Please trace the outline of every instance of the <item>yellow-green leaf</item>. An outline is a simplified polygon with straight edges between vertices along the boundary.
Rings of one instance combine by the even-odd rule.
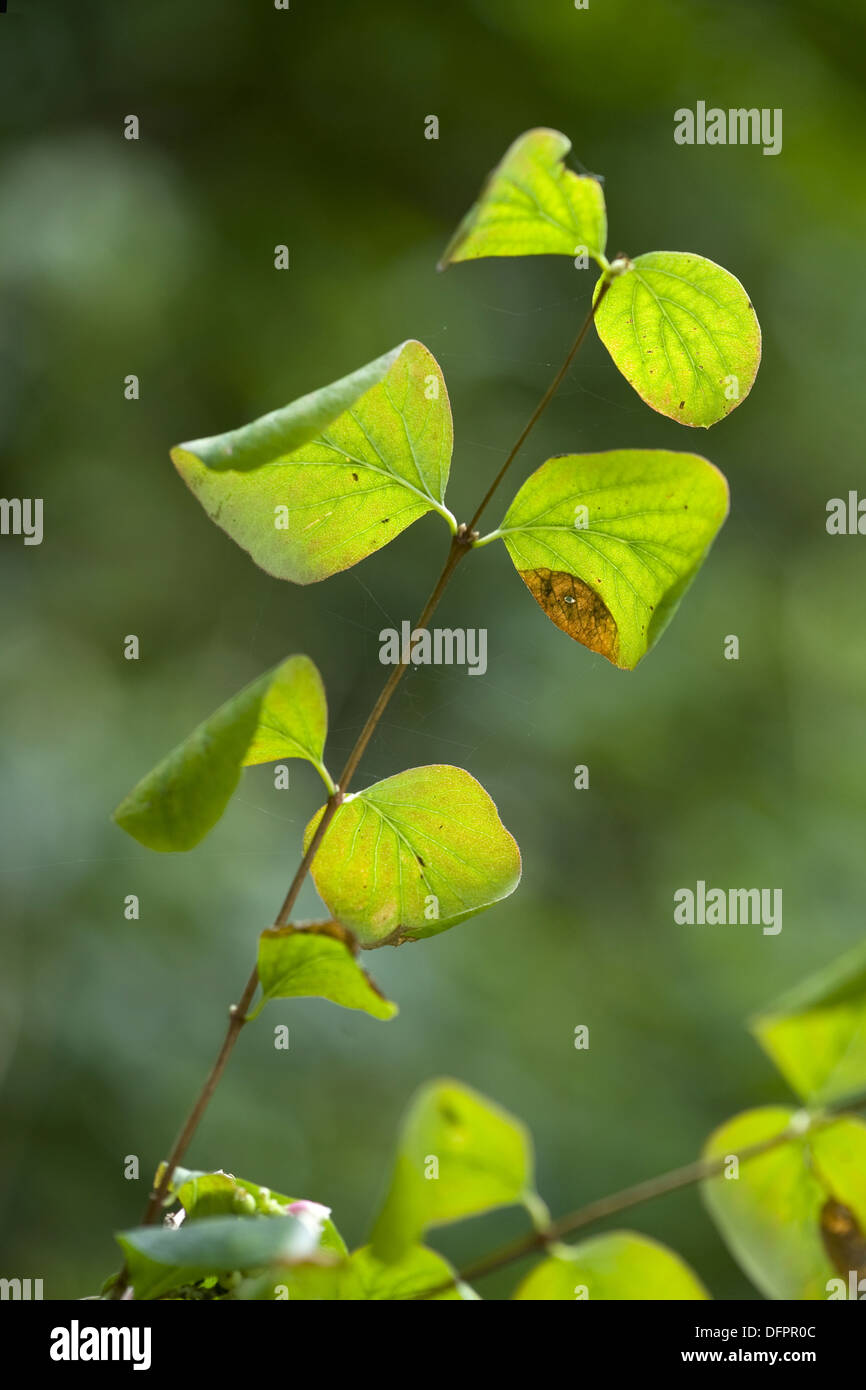
[[[593,177],[577,175],[563,164],[572,144],[562,132],[541,127],[521,134],[489,176],[477,200],[462,221],[439,263],[440,270],[455,262],[491,256],[512,256],[536,254],[563,254],[573,257],[582,249],[603,265],[607,231],[605,201],[600,181]]]
[[[866,944],[862,944],[853,951],[790,991],[752,1020],[751,1029],[792,1087],[803,1099],[815,1104],[824,1104],[866,1090]]]
[[[630,269],[613,278],[594,316],[598,333],[619,369],[640,396],[655,410],[685,425],[708,427],[725,417],[747,396],[753,385],[761,358],[761,332],[755,312],[744,287],[729,271],[700,256],[677,252],[653,252],[635,258]],[[602,283],[600,279],[595,289],[598,297]]]
[[[367,974],[358,964],[345,938],[346,934],[338,923],[328,922],[295,927],[291,925],[266,929],[259,938],[258,972],[264,998],[255,1013],[270,999],[294,997],[319,997],[350,1009],[361,1010],[380,1020],[390,1020],[397,1012],[397,1006],[384,997]]]
[[[694,454],[652,450],[622,450],[598,454],[561,456],[548,460],[522,485],[495,536],[502,536],[517,570],[547,616],[563,631],[623,669],[632,669],[660,637],[701,564],[728,511],[728,489],[723,475],[708,461]]]
[[[502,824],[492,799],[470,774],[456,767],[435,765],[407,770],[346,798],[331,821],[311,866],[315,884],[332,917],[350,930],[364,949],[435,935],[478,913],[512,893],[520,879],[520,855],[515,841]],[[308,824],[304,843],[307,848],[325,807]]]
[[[524,1201],[533,1184],[533,1155],[531,1138],[522,1123],[484,1097],[457,1082],[445,1079],[426,1084],[416,1094],[402,1123],[395,1165],[389,1191],[373,1232],[371,1245],[374,1256],[390,1264],[401,1259],[427,1229],[496,1208]]]
[[[245,688],[216,711],[136,785],[113,813],[117,824],[146,847],[162,851],[183,851],[195,847],[219,820],[238,783],[243,767],[280,758],[300,758],[313,763],[329,788],[333,785],[322,760],[327,726],[327,708],[320,674],[308,656],[292,656]]]
[[[457,525],[444,503],[453,439],[451,413],[442,372],[425,346],[410,340],[348,377],[230,433],[180,445],[171,452],[176,467],[209,516],[269,573],[300,584],[321,580],[360,561],[386,544],[428,511],[440,512],[454,531]]]
[[[559,1247],[555,1255],[543,1261],[524,1278],[513,1296],[515,1300],[554,1301],[610,1300],[619,1301],[706,1300],[709,1296],[704,1286],[688,1265],[674,1252],[658,1242],[630,1231],[606,1233],[571,1247]]]
[[[409,1249],[396,1263],[386,1263],[376,1258],[370,1247],[363,1247],[338,1263],[329,1266],[310,1262],[272,1271],[244,1281],[232,1296],[242,1300],[266,1301],[283,1299],[294,1303],[304,1301],[413,1301],[426,1290],[439,1289],[455,1279],[454,1270],[442,1256],[423,1246],[417,1245]],[[464,1283],[459,1281],[431,1296],[431,1301],[478,1301],[478,1295]]]

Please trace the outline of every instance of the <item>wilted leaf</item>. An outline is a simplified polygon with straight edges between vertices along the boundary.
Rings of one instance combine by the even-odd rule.
[[[524,1126],[512,1116],[477,1093],[454,1081],[442,1080],[424,1085],[414,1097],[401,1127],[395,1166],[388,1195],[373,1231],[371,1248],[376,1257],[390,1264],[402,1259],[428,1228],[448,1223],[495,1208],[523,1201],[533,1184],[532,1140]]]
[[[514,1299],[539,1301],[612,1300],[616,1301],[705,1300],[709,1295],[697,1276],[678,1255],[660,1243],[630,1231],[606,1233],[567,1249],[561,1247],[554,1256],[546,1259],[526,1276],[515,1292]]]
[[[289,926],[266,929],[260,936],[258,963],[259,978],[264,996],[256,1014],[268,999],[295,997],[317,997],[329,1000],[346,1008],[361,1010],[380,1020],[388,1020],[397,1013],[397,1006],[383,997],[368,975],[357,963],[350,948],[342,938],[337,923],[311,924],[302,929]]]
[[[513,892],[520,878],[520,856],[515,841],[500,821],[493,801],[476,780],[460,768],[437,765],[407,770],[346,798],[335,814],[311,866],[316,886],[333,917],[350,930],[365,949],[430,936],[465,920]],[[304,834],[307,848],[325,808],[319,810]]]
[[[436,360],[422,344],[410,340],[344,379],[235,431],[178,446],[171,453],[176,467],[210,517],[264,569],[279,578],[306,584],[347,568],[375,552],[430,510],[442,514],[453,531],[457,525],[444,503],[452,446],[452,420],[444,380]]]
[[[679,252],[653,252],[635,258],[630,269],[613,279],[594,317],[598,332],[618,368],[640,396],[655,410],[686,425],[708,427],[729,414],[749,394],[761,359],[761,335],[757,317],[743,286],[731,273],[703,257]]]
[[[499,532],[519,573],[543,610],[561,630],[622,668],[631,670],[662,634],[728,513],[728,488],[722,473],[695,454],[652,450],[623,450],[597,454],[560,456],[549,460],[527,479],[510,505]]]
[[[175,1228],[150,1226],[119,1233],[117,1239],[124,1253],[129,1280],[137,1299],[155,1299],[172,1290],[208,1277],[238,1270],[242,1272],[276,1264],[289,1264],[311,1258],[318,1246],[318,1237],[302,1222],[290,1216],[278,1217],[210,1217]]]
[[[739,1164],[739,1177],[716,1177],[702,1184],[705,1201],[727,1245],[753,1283],[767,1297],[775,1299],[825,1300],[838,1273],[827,1250],[824,1225],[828,1202],[844,1207],[862,1230],[866,1224],[866,1125],[853,1117],[843,1117],[828,1124],[815,1124],[812,1130]],[[704,1150],[705,1157],[729,1157],[788,1130],[795,1113],[782,1107],[768,1107],[742,1113],[713,1133]]]
[[[463,220],[439,263],[440,270],[455,262],[483,257],[537,254],[563,254],[574,257],[581,247],[600,263],[605,249],[607,228],[604,196],[600,181],[591,176],[580,176],[565,167],[564,161],[571,149],[570,139],[553,129],[537,128],[524,133],[511,146],[487,180],[478,199]]]
[[[752,1031],[795,1091],[804,1099],[816,1104],[824,1104],[866,1090],[866,945],[861,945],[786,994],[750,1022]]]
[[[315,765],[329,789],[333,785],[322,761],[327,725],[326,695],[317,669],[307,656],[293,656],[242,690],[219,709],[138,783],[113,813],[118,825],[147,847],[163,851],[189,850],[199,843],[220,818],[237,785],[243,767],[280,758],[302,758]]]

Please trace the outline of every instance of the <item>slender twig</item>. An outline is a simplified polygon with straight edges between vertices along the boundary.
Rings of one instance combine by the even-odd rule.
[[[238,1004],[230,1006],[227,1030],[215,1062],[199,1095],[177,1138],[156,1185],[149,1197],[142,1219],[144,1224],[151,1224],[155,1219],[169,1191],[174,1170],[180,1163],[219,1082],[247,1016],[258,982],[258,970],[254,968]],[[284,925],[288,922],[298,895],[320,845],[334,816],[342,803],[349,784],[380,719],[407,667],[408,662],[401,662],[392,671],[348,758],[335,791],[330,796],[308,847],[297,869],[282,905],[275,919],[276,925]],[[453,537],[446,562],[415,626],[422,629],[432,616],[458,563],[471,548],[471,538],[464,528]]]
[[[415,626],[416,630],[424,628],[435,610],[458,564],[471,549],[476,538],[475,526],[503,479],[509,467],[554,396],[583,342],[598,306],[607,290],[609,281],[605,279],[561,367],[545,392],[468,525],[460,526],[453,537],[444,566]],[[217,1087],[242,1029],[258,984],[258,972],[254,968],[238,1003],[230,1008],[229,1022],[219,1053],[162,1169],[159,1180],[149,1197],[142,1220],[150,1225],[156,1218],[169,1191],[174,1170],[180,1164]],[[403,662],[393,668],[348,758],[336,788],[329,798],[313,837],[296,872],[276,919],[277,926],[287,924],[298,895],[320,845],[342,801],[366,749],[409,663]],[[115,1295],[121,1292],[126,1282],[124,1269],[115,1286]]]
[[[600,304],[609,289],[611,280],[604,277],[594,303],[590,309],[566,358],[523,429],[469,523],[468,530],[473,531],[517,454],[560,386],[583,342]]]
[[[738,1152],[699,1160],[596,1200],[563,1216],[541,1228],[534,1230],[467,1266],[451,1279],[413,1296],[415,1300],[425,1300],[453,1289],[458,1283],[477,1280],[557,1242],[579,1230],[651,1200],[689,1187],[722,1174],[733,1159],[743,1164],[786,1144],[802,1139],[808,1134],[835,1122],[843,1112],[862,1108],[866,1099],[854,1098],[843,1105],[825,1110],[804,1126],[794,1121],[778,1134],[749,1146]]]

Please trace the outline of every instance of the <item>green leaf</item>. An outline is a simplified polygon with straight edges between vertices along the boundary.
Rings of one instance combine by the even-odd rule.
[[[607,1233],[571,1247],[560,1247],[556,1254],[540,1263],[518,1286],[513,1299],[542,1301],[609,1300],[619,1301],[706,1300],[709,1295],[697,1276],[679,1256],[662,1244],[630,1231]]]
[[[653,252],[637,257],[625,272],[613,278],[595,316],[598,333],[620,371],[651,408],[685,425],[708,427],[725,417],[747,396],[755,380],[761,356],[761,335],[757,317],[743,286],[731,273],[703,257],[679,252]],[[595,290],[597,300],[603,280],[599,280]]]
[[[841,1272],[830,1256],[828,1244],[829,1227],[841,1211],[860,1232],[866,1230],[866,1125],[854,1118],[843,1117],[828,1124],[816,1122],[811,1130],[740,1164],[738,1177],[717,1177],[703,1183],[704,1199],[729,1249],[757,1288],[768,1298],[786,1300],[826,1300]],[[782,1107],[768,1107],[744,1112],[722,1126],[709,1139],[704,1151],[706,1158],[728,1157],[791,1129],[796,1113]]]
[[[172,1290],[210,1276],[309,1259],[318,1247],[318,1236],[303,1223],[289,1216],[279,1218],[230,1216],[208,1218],[175,1228],[148,1226],[122,1232],[116,1237],[124,1253],[130,1282],[138,1299],[155,1299]]]
[[[376,1258],[391,1264],[401,1260],[427,1229],[524,1200],[533,1185],[533,1159],[531,1138],[522,1123],[474,1091],[448,1079],[428,1083],[417,1092],[402,1123],[391,1186],[373,1232],[371,1247]]]
[[[694,454],[651,450],[623,450],[597,454],[560,456],[547,461],[522,484],[499,529],[488,538],[503,537],[512,560],[531,593],[557,627],[623,669],[632,669],[663,633],[728,513],[728,489],[723,475],[706,460]]]
[[[370,1246],[359,1249],[350,1257],[341,1280],[340,1298],[369,1301],[396,1301],[411,1300],[428,1289],[435,1289],[455,1278],[455,1271],[443,1257],[422,1245],[412,1246],[396,1263],[386,1263],[377,1258]],[[458,1282],[452,1287],[431,1296],[430,1301],[478,1301],[478,1296],[466,1285]]]
[[[462,769],[440,765],[410,769],[346,798],[332,819],[311,867],[316,886],[333,917],[353,933],[362,947],[369,948],[432,936],[478,913],[513,892],[520,878],[520,856],[516,843],[500,821],[494,803],[478,782]],[[325,807],[308,824],[304,842],[306,850]]]
[[[494,256],[513,256],[533,254],[562,254],[574,257],[581,247],[603,266],[607,231],[605,200],[600,182],[592,176],[580,176],[563,166],[572,144],[565,135],[553,129],[537,128],[521,134],[489,176],[478,199],[463,220],[439,262],[439,270],[458,261]]]
[[[344,938],[346,934],[335,922],[265,929],[259,940],[258,971],[264,997],[251,1017],[255,1017],[269,999],[296,997],[319,997],[350,1009],[361,1010],[380,1020],[390,1020],[397,1012],[397,1006],[384,997],[367,974],[358,964]]]
[[[307,656],[293,656],[245,688],[220,708],[138,783],[113,813],[117,824],[146,847],[162,851],[189,850],[199,843],[220,818],[239,781],[242,767],[282,758],[302,758],[314,764],[330,790],[334,787],[322,761],[327,724],[325,693],[318,670]]]
[[[279,1217],[298,1214],[286,1211],[287,1207],[309,1208],[312,1204],[304,1200],[290,1197],[220,1170],[216,1171],[189,1170],[182,1167],[175,1167],[168,1192],[182,1204],[189,1221],[218,1216],[246,1216],[253,1215]],[[318,1244],[321,1249],[345,1256],[346,1245],[333,1222],[324,1215],[329,1209],[315,1203],[321,1229]],[[155,1176],[155,1186],[159,1184],[163,1169],[161,1164]]]
[[[329,1267],[313,1264],[301,1264],[289,1270],[278,1271],[249,1280],[238,1288],[235,1298],[262,1301],[282,1298],[291,1301],[411,1301],[428,1289],[435,1289],[455,1279],[455,1272],[445,1259],[428,1248],[419,1245],[411,1248],[397,1263],[386,1264],[376,1258],[369,1246],[359,1249],[341,1263]],[[430,1301],[478,1301],[478,1295],[464,1283],[457,1282],[454,1286],[431,1296]]]
[[[178,471],[211,518],[271,575],[303,584],[320,580],[351,566],[378,550],[424,514],[436,510],[455,531],[456,522],[444,502],[452,448],[452,420],[444,380],[436,360],[422,344],[409,340],[356,373],[244,427],[219,436],[178,446],[171,454]]]
[[[866,942],[786,994],[750,1022],[751,1030],[798,1095],[814,1104],[825,1104],[866,1090],[866,947]]]

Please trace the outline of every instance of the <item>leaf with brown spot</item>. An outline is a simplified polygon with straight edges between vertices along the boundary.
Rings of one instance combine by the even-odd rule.
[[[585,455],[565,455],[549,459],[523,483],[495,536],[501,536],[519,573],[543,610],[560,629],[622,669],[633,669],[665,629],[728,513],[728,489],[723,475],[705,459],[695,454],[654,450],[625,450]]]
[[[866,1125],[850,1114],[827,1120],[815,1119],[804,1133],[804,1116],[789,1107],[770,1106],[744,1112],[725,1123],[709,1139],[702,1156],[723,1163],[722,1172],[702,1184],[704,1199],[726,1244],[753,1284],[765,1297],[777,1300],[826,1300],[839,1270],[837,1260],[858,1255],[856,1227],[866,1229]],[[767,1145],[766,1151],[742,1158],[753,1146]],[[732,1155],[741,1155],[738,1171],[730,1163]]]
[[[825,1249],[834,1266],[844,1278],[852,1271],[856,1272],[858,1279],[866,1276],[866,1236],[857,1221],[855,1214],[845,1205],[834,1198],[829,1198],[821,1210],[821,1234]]]
[[[543,610],[559,628],[591,650],[605,656],[617,665],[618,639],[616,623],[600,596],[587,584],[569,573],[541,568],[529,571],[519,571],[521,577]]]

